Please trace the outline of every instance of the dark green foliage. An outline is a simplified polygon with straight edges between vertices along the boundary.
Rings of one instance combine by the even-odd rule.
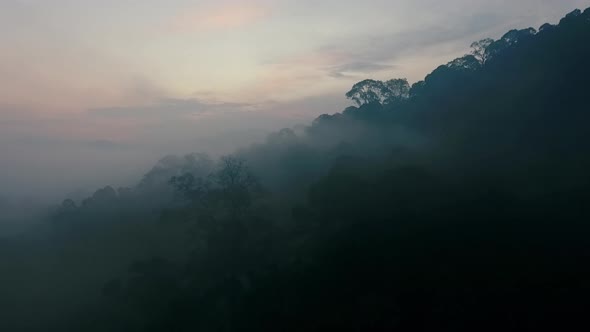
[[[282,167],[281,179],[298,178],[297,183],[268,181],[272,198],[250,195],[248,175],[242,174],[243,161],[224,159],[213,183],[224,198],[223,212],[247,208],[248,213],[228,214],[197,226],[205,244],[198,247],[185,272],[176,275],[176,283],[184,288],[170,306],[148,320],[155,331],[229,330],[272,331],[498,330],[564,329],[565,322],[581,323],[588,303],[587,266],[581,262],[590,254],[589,235],[590,143],[587,106],[590,11],[572,13],[556,26],[510,31],[500,39],[474,43],[473,54],[454,60],[409,88],[406,81],[362,81],[346,95],[360,106],[350,107],[341,114],[320,116],[308,130],[305,140],[289,130],[273,135],[266,145],[243,151],[264,181],[266,173]],[[173,181],[197,206],[215,196],[212,192],[202,196],[204,185],[189,175]],[[332,165],[325,175],[306,178],[303,169],[318,169],[322,163]],[[409,146],[399,134],[402,129],[423,139],[425,143]],[[299,186],[307,188],[305,196],[284,196]],[[313,156],[330,162],[305,165]],[[257,204],[274,206],[268,210],[255,210]],[[261,216],[274,216],[275,221],[266,221]],[[264,163],[258,164],[258,155],[264,155]],[[285,216],[279,212],[286,208],[291,212]],[[314,148],[325,152],[315,155]]]
[[[354,85],[350,91],[346,93],[346,97],[354,101],[359,106],[376,103],[385,104],[385,105],[398,103],[408,98],[410,89],[409,82],[405,79],[392,79],[385,82],[369,79],[367,79]]]
[[[474,52],[440,67],[412,87],[404,80],[360,82],[346,95],[359,105],[333,115],[322,115],[302,133],[287,129],[271,135],[266,143],[247,148],[214,162],[202,155],[163,159],[136,188],[116,191],[107,186],[80,205],[68,199],[55,212],[56,233],[65,238],[91,231],[109,224],[159,216],[156,238],[167,239],[110,281],[106,279],[96,311],[76,321],[77,331],[511,331],[588,329],[590,233],[590,141],[588,96],[590,77],[590,10],[569,13],[557,26],[545,25],[539,29],[512,30],[499,39],[474,43]],[[166,251],[163,242],[187,243]],[[142,203],[155,197],[167,192],[147,207]],[[145,222],[128,235],[152,224]],[[165,237],[173,229],[181,235]]]

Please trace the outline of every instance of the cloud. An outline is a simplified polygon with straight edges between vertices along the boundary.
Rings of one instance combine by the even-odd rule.
[[[458,48],[466,50],[472,39],[477,39],[496,30],[503,31],[509,22],[509,18],[495,14],[484,13],[476,15],[466,19],[459,20],[460,24],[448,24],[442,21],[435,21],[426,26],[411,29],[407,29],[393,33],[375,32],[359,40],[354,48],[350,47],[348,40],[336,40],[321,47],[318,52],[340,53],[345,58],[357,60],[356,64],[386,63],[395,61],[401,57],[417,54],[428,49],[436,49],[444,51],[444,44],[453,44],[455,52]]]
[[[231,30],[250,26],[260,22],[269,17],[271,12],[270,7],[259,4],[245,4],[228,4],[220,6],[190,10],[182,13],[172,19],[169,25],[171,31],[178,33],[207,32]]]
[[[202,114],[206,112],[215,112],[234,111],[240,109],[245,109],[252,106],[248,104],[234,103],[211,103],[203,102],[197,99],[184,99],[164,98],[153,104],[142,106],[134,106],[112,107],[93,109],[89,110],[90,114],[101,117],[131,118],[146,119],[153,119],[164,120],[172,118],[184,118]]]
[[[396,68],[392,65],[370,62],[350,62],[328,68],[329,76],[336,78],[348,77],[352,74],[367,74],[386,70]]]
[[[297,81],[299,87],[315,85],[326,78],[339,79],[351,81],[371,77],[383,78],[398,75],[415,80],[422,79],[427,72],[434,69],[439,62],[450,61],[455,56],[459,56],[468,51],[471,41],[494,34],[498,31],[503,31],[513,22],[512,18],[493,13],[482,13],[469,17],[457,18],[457,24],[447,24],[447,20],[439,18],[421,26],[399,30],[395,32],[381,31],[366,32],[355,38],[353,47],[349,38],[333,38],[304,54],[288,57],[280,57],[265,61],[262,65],[266,66],[273,79],[284,77]],[[271,81],[270,88],[278,86]],[[309,73],[303,78],[302,73]],[[429,55],[425,60],[423,54]]]

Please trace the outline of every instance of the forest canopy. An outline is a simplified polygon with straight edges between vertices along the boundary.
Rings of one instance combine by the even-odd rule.
[[[486,39],[471,44],[472,52],[435,69],[424,80],[410,85],[406,79],[364,80],[354,85],[345,96],[356,104],[339,113],[322,115],[304,129],[283,129],[269,136],[266,142],[237,150],[234,154],[215,159],[203,154],[164,157],[134,188],[104,187],[83,201],[67,199],[52,211],[45,247],[55,251],[73,267],[62,279],[84,289],[85,298],[81,311],[55,323],[62,330],[89,331],[474,331],[567,329],[566,324],[587,324],[590,220],[590,110],[588,106],[590,72],[590,9],[573,11],[555,25],[509,31],[498,40]]]

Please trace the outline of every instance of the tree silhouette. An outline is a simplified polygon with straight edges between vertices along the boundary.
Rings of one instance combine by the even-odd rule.
[[[590,136],[587,106],[590,77],[590,10],[572,12],[558,26],[510,31],[500,39],[476,42],[472,53],[440,66],[410,89],[406,79],[359,81],[346,96],[359,105],[333,115],[323,115],[303,130],[280,130],[263,142],[221,158],[216,164],[203,157],[167,158],[151,171],[147,183],[160,183],[166,177],[182,197],[165,206],[167,219],[191,222],[191,228],[161,222],[154,233],[144,210],[160,211],[141,192],[153,186],[139,186],[125,194],[114,194],[110,187],[96,193],[92,204],[75,207],[72,202],[64,202],[74,213],[58,213],[56,219],[100,224],[98,239],[81,227],[74,240],[92,244],[91,251],[114,261],[122,252],[118,247],[140,236],[146,229],[176,247],[156,249],[132,267],[130,275],[108,283],[102,291],[113,300],[104,304],[104,312],[114,308],[108,319],[90,318],[92,329],[65,329],[85,331],[407,331],[466,331],[483,330],[564,330],[564,322],[587,323],[588,273],[590,202]],[[188,249],[179,247],[189,231],[192,236]],[[264,181],[272,195],[263,196],[259,179]],[[116,206],[140,208],[119,214]],[[133,223],[139,225],[130,232],[119,235]],[[60,254],[66,251],[68,243],[60,243]],[[95,324],[113,323],[118,329]],[[175,233],[170,242],[167,233]]]
[[[387,105],[388,104],[392,104],[409,98],[410,86],[406,78],[402,79],[392,79],[385,82],[383,92],[384,98],[383,103]]]
[[[385,82],[371,79],[367,79],[355,84],[350,91],[346,93],[346,97],[354,101],[359,106],[377,103],[385,105],[389,104],[393,104],[402,100],[409,98],[410,91],[410,87],[407,79],[392,79]]]
[[[478,61],[481,65],[485,65],[490,58],[491,56],[488,49],[491,44],[494,43],[494,40],[490,38],[486,38],[471,44],[472,51],[471,53]]]
[[[346,97],[354,101],[357,105],[361,106],[365,104],[377,103],[381,103],[383,99],[383,95],[382,94],[384,89],[383,82],[371,79],[367,79],[362,81],[355,84],[350,91],[346,93]]]
[[[225,156],[220,159],[220,163],[218,171],[214,175],[214,180],[219,188],[221,195],[221,200],[227,204],[231,212],[234,217],[240,215],[245,209],[251,205],[253,197],[260,189],[260,185],[254,176],[249,170],[246,165],[245,160],[232,156]]]

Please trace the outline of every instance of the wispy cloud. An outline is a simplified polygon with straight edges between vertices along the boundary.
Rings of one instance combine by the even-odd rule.
[[[388,70],[395,68],[395,66],[393,65],[371,62],[348,62],[328,68],[328,72],[329,76],[336,78],[352,77],[356,77],[357,74],[368,74]]]
[[[289,77],[303,87],[328,79],[340,79],[345,82],[371,77],[393,77],[397,74],[413,76],[413,80],[423,78],[412,73],[410,68],[404,68],[404,63],[412,63],[412,67],[417,67],[416,61],[421,61],[421,54],[432,54],[434,48],[438,52],[437,56],[451,57],[467,52],[469,43],[481,37],[495,34],[495,30],[502,31],[511,23],[510,19],[494,14],[480,14],[473,17],[461,20],[461,24],[449,25],[442,21],[434,21],[424,26],[394,32],[380,31],[367,32],[351,46],[351,41],[347,38],[334,38],[305,54],[289,57],[276,58],[262,63],[268,68],[268,88],[277,87],[274,83],[282,77]]]
[[[156,119],[160,121],[173,118],[184,118],[209,112],[220,112],[233,111],[241,109],[247,109],[251,105],[238,103],[209,103],[201,101],[197,99],[184,99],[164,98],[157,102],[143,106],[113,107],[92,109],[88,112],[92,115],[103,117],[128,118],[135,118],[142,120]]]
[[[384,59],[378,61],[356,61],[346,48],[339,49],[335,48],[330,49],[326,47],[313,50],[296,55],[279,57],[268,59],[260,64],[263,69],[256,82],[243,90],[249,95],[264,96],[284,101],[299,99],[303,97],[327,93],[331,94],[335,91],[341,91],[347,87],[350,82],[379,74],[383,76],[385,71],[390,72],[397,67]]]

